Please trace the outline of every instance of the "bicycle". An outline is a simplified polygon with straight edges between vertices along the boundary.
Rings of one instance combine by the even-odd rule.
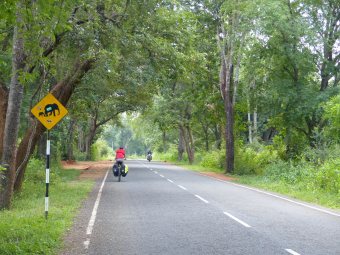
[[[118,172],[118,182],[122,181],[121,180],[122,172],[122,162],[118,162],[117,164]]]

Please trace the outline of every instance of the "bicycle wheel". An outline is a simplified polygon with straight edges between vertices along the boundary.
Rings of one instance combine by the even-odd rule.
[[[121,180],[121,165],[119,165],[118,168],[118,182],[122,181]]]

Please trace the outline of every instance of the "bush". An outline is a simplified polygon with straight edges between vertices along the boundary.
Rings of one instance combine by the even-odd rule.
[[[27,166],[25,174],[25,182],[40,183],[44,183],[46,180],[46,166],[44,161],[39,159],[33,158],[31,158]],[[55,179],[53,180],[59,181],[59,175],[58,177],[59,168],[57,164],[53,164],[53,167],[51,167],[50,172],[50,179]]]
[[[277,162],[270,164],[265,168],[264,173],[265,177],[269,178],[270,180],[277,181],[281,181],[290,184],[295,184],[300,182],[304,182],[309,183],[309,182],[313,175],[313,170],[312,166],[306,163],[303,163],[295,164],[291,161],[286,161],[278,160]]]
[[[164,153],[160,153],[157,155],[159,159],[165,161],[169,161],[173,162],[178,161],[178,151],[176,147],[177,146],[172,146],[168,151]],[[187,156],[185,152],[183,154],[183,160],[187,160]]]
[[[340,159],[333,159],[326,162],[319,169],[315,174],[314,183],[316,187],[326,191],[331,192],[336,194],[340,194]]]
[[[236,150],[235,161],[235,173],[240,175],[251,174],[255,174],[259,175],[263,174],[263,170],[267,165],[272,163],[278,160],[279,156],[276,150],[274,150],[273,146],[255,146],[257,147],[251,146]]]
[[[200,163],[201,166],[209,168],[222,169],[223,169],[224,165],[225,151],[210,151],[212,152],[207,152],[203,155],[201,157],[202,159]]]

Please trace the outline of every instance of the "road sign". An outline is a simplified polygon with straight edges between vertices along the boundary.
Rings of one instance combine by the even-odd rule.
[[[43,98],[40,102],[31,109],[32,114],[49,130],[53,128],[68,112],[66,108],[50,93],[48,95]]]

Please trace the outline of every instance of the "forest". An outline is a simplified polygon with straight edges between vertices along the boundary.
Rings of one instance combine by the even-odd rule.
[[[277,182],[306,191],[316,197],[319,192],[333,198],[326,205],[340,208],[340,3],[336,0],[143,0],[1,0],[0,8],[0,209],[10,208],[14,195],[20,192],[26,180],[25,171],[30,163],[45,160],[46,129],[31,113],[31,108],[50,92],[68,109],[68,115],[51,130],[52,160],[96,160],[113,157],[113,149],[124,145],[129,156],[144,157],[149,148],[158,159],[195,165],[233,175],[260,178],[268,183]]]

